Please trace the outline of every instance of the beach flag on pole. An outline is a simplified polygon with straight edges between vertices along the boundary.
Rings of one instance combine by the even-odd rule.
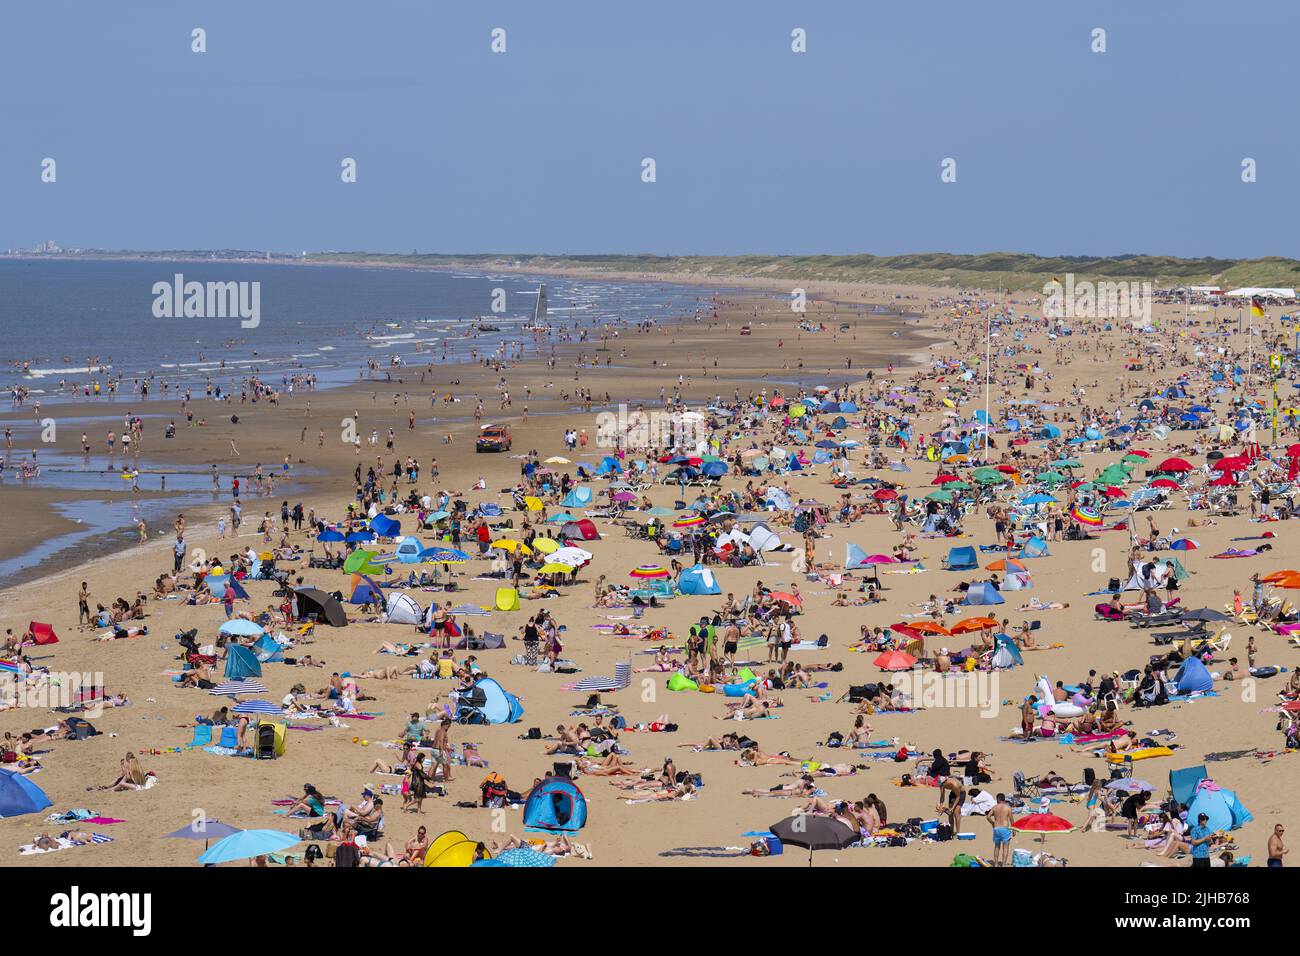
[[[1254,317],[1265,317],[1265,311],[1261,300],[1257,297],[1252,297],[1250,306],[1251,308],[1251,315]]]

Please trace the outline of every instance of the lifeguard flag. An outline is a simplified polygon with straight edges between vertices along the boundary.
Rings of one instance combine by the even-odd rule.
[[[1251,313],[1253,317],[1265,317],[1265,311],[1261,300],[1255,297],[1252,297],[1251,302]]]

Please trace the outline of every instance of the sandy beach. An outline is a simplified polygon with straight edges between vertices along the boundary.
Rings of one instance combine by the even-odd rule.
[[[207,423],[164,443],[151,419],[143,454],[186,467],[217,465],[222,477],[211,504],[186,514],[186,562],[264,548],[257,521],[297,502],[332,524],[354,498],[353,469],[416,457],[421,477],[399,491],[500,505],[516,539],[527,513],[514,511],[508,490],[519,481],[524,453],[567,457],[591,471],[610,450],[596,446],[597,416],[623,403],[661,409],[660,387],[695,409],[717,400],[755,417],[750,428],[718,427],[725,458],[774,442],[811,460],[801,471],[723,477],[721,491],[775,488],[831,506],[811,545],[821,576],[796,571],[805,543],[779,510],[766,517],[790,549],[744,567],[712,564],[722,595],[672,597],[633,621],[631,608],[594,607],[596,577],[624,586],[633,567],[670,561],[651,541],[630,537],[614,519],[597,518],[592,562],[554,596],[460,621],[507,637],[505,649],[477,652],[478,665],[524,705],[520,723],[451,726],[452,744],[474,743],[488,767],[456,766],[446,792],[410,814],[388,793],[382,846],[454,828],[488,844],[524,832],[521,809],[471,809],[490,770],[523,794],[559,760],[526,732],[579,724],[587,695],[561,687],[632,662],[632,686],[600,695],[631,726],[666,718],[677,731],[618,735],[628,768],[657,774],[666,759],[702,782],[687,799],[628,802],[660,791],[625,791],[613,785],[638,776],[578,775],[589,816],[577,839],[593,859],[564,858],[559,865],[807,866],[806,854],[754,859],[754,836],[809,802],[806,798],[744,795],[798,782],[801,766],[740,766],[736,750],[698,752],[689,745],[734,730],[748,732],[763,753],[858,768],[814,783],[828,803],[877,795],[891,824],[937,818],[935,789],[896,785],[918,762],[879,759],[905,745],[920,754],[986,753],[990,793],[1015,793],[1013,776],[1109,779],[1105,760],[1055,739],[1010,740],[1040,675],[1067,684],[1148,664],[1152,630],[1094,618],[1110,578],[1126,578],[1130,534],[1115,523],[1195,538],[1197,550],[1174,552],[1189,572],[1178,593],[1184,607],[1231,609],[1235,589],[1251,602],[1251,579],[1300,561],[1286,523],[1252,524],[1249,509],[1202,526],[1180,492],[1159,512],[1108,509],[1090,541],[1050,540],[1050,556],[1027,559],[1034,584],[991,610],[1010,632],[1040,620],[1018,668],[981,672],[996,697],[991,708],[928,706],[867,716],[877,748],[826,748],[831,733],[850,734],[856,705],[844,699],[850,687],[892,679],[873,664],[879,650],[855,648],[862,629],[922,621],[926,599],[992,576],[983,567],[1006,554],[977,550],[980,567],[960,573],[941,569],[951,547],[998,544],[988,507],[1037,490],[1032,471],[989,492],[948,537],[907,526],[916,563],[878,566],[883,601],[855,607],[866,570],[843,570],[847,544],[887,555],[906,540],[883,507],[845,524],[835,514],[842,494],[869,505],[879,484],[832,487],[830,463],[810,463],[831,414],[799,442],[786,433],[783,413],[754,404],[780,395],[794,403],[820,386],[911,422],[911,448],[880,447],[881,456],[908,469],[870,468],[862,410],[833,434],[864,443],[843,461],[856,478],[880,477],[917,502],[931,492],[942,463],[917,457],[917,440],[982,411],[986,316],[996,308],[1009,315],[993,340],[992,417],[1059,426],[1062,439],[1015,445],[1001,428],[990,451],[942,466],[962,478],[986,463],[1042,466],[1064,452],[1081,463],[1071,474],[1089,479],[1126,453],[1094,440],[1062,444],[1096,415],[1137,417],[1136,402],[1186,375],[1220,420],[1233,393],[1208,394],[1207,314],[1157,306],[1158,334],[1076,320],[1071,337],[1047,337],[1040,304],[1028,297],[897,288],[813,287],[806,315],[792,314],[786,289],[713,301],[702,287],[700,313],[606,340],[557,345],[554,369],[536,353],[507,368],[409,366],[387,379],[238,407],[193,403]],[[173,527],[167,521],[137,545],[128,528],[112,550],[5,589],[3,625],[22,635],[30,620],[52,624],[60,643],[22,648],[31,665],[58,673],[102,674],[104,688],[131,701],[91,718],[99,737],[35,743],[36,782],[59,812],[82,807],[119,822],[94,828],[112,842],[22,857],[17,847],[65,827],[32,814],[0,820],[0,860],[7,865],[192,865],[197,851],[191,841],[158,839],[199,815],[247,828],[296,829],[272,801],[301,795],[305,781],[346,804],[402,777],[369,773],[376,759],[393,764],[410,713],[436,715],[457,681],[357,678],[367,719],[288,719],[286,753],[274,761],[222,755],[188,747],[196,720],[228,701],[172,683],[182,666],[174,635],[195,627],[199,643],[212,643],[225,617],[222,606],[153,597],[154,581],[172,568]],[[1207,753],[1241,754],[1206,766],[1218,784],[1235,792],[1255,819],[1230,834],[1237,853],[1262,862],[1273,823],[1285,821],[1295,773],[1274,711],[1296,660],[1285,636],[1231,621],[1233,657],[1254,637],[1257,664],[1287,668],[1276,677],[1215,684],[1216,693],[1148,708],[1118,705],[1124,727],[1178,745],[1171,755],[1133,763],[1133,776],[1153,783],[1152,811],[1167,793],[1169,770],[1204,763]],[[800,593],[799,635],[826,647],[794,650],[789,659],[810,670],[814,686],[766,690],[779,720],[721,721],[727,696],[667,689],[668,673],[650,672],[659,644],[610,633],[619,624],[643,623],[671,634],[664,646],[682,649],[692,622],[720,610],[725,594],[750,595],[761,581],[770,590]],[[322,627],[286,653],[325,662],[321,668],[263,664],[264,699],[277,702],[297,684],[324,689],[331,675],[413,663],[421,658],[375,653],[383,642],[429,642],[408,625],[366,622],[360,607],[345,603],[348,627]],[[819,851],[818,866],[946,866],[959,851],[992,858],[991,827],[983,816],[963,816],[957,829],[975,839]],[[1088,866],[1182,865],[1114,832],[1018,834],[1011,845]],[[78,584],[86,581],[93,604],[144,593],[146,635],[98,641],[110,628],[78,628]],[[513,664],[524,622],[541,607],[562,626],[563,657],[579,669],[569,675]],[[9,557],[49,533],[49,492],[5,482]],[[245,480],[241,536],[219,538],[216,521],[231,505],[230,476],[280,468],[288,455],[290,483],[258,498]],[[483,577],[487,560],[455,565],[455,593],[403,589],[423,607],[435,600],[490,607],[501,581]],[[1217,429],[1132,437],[1153,463],[1178,454],[1202,469]],[[474,454],[476,395],[483,401],[482,421],[509,424],[514,442],[510,453]],[[148,791],[86,791],[115,781],[128,750],[157,778]],[[16,707],[0,713],[0,730],[16,736],[63,717],[47,708]],[[323,591],[351,591],[349,574],[307,567],[305,559],[281,565]],[[643,491],[652,504],[681,516],[699,489],[663,483]],[[269,581],[249,581],[234,611],[254,615],[280,604]],[[1058,796],[1050,810],[1081,828],[1090,816],[1082,792]],[[111,411],[183,414],[177,401],[116,399]],[[1267,531],[1271,550],[1238,559],[1211,558]],[[359,435],[380,434],[378,446],[343,444],[339,422],[355,416]],[[972,641],[957,635],[926,638],[923,661]],[[913,320],[863,312],[850,302],[916,310]],[[287,533],[291,546],[323,552],[307,531]],[[1156,345],[1139,371],[1127,371],[1138,343]],[[739,653],[766,676],[766,646]],[[591,443],[569,452],[564,430],[586,431]],[[959,607],[938,617],[947,626],[982,609]],[[1238,354],[1246,343],[1236,332],[1216,342]],[[61,433],[60,450],[76,454],[79,434]],[[1130,496],[1148,480],[1140,467],[1123,490]],[[398,518],[428,546],[436,539]],[[591,390],[589,408],[574,397],[578,388]],[[1269,397],[1262,378],[1248,397]],[[609,480],[584,481],[599,494]],[[1208,670],[1228,669],[1221,653]],[[1276,453],[1294,439],[1284,429]],[[412,569],[390,562],[396,578]]]

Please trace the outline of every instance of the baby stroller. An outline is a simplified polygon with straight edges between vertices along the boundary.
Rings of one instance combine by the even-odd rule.
[[[255,747],[255,759],[276,759],[276,727],[272,724],[260,724],[257,728]]]

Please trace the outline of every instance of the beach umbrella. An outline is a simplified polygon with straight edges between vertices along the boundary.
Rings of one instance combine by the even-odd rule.
[[[1192,466],[1184,459],[1177,457],[1171,457],[1160,463],[1156,470],[1163,472],[1187,472],[1192,470]]]
[[[532,545],[533,549],[543,554],[550,554],[559,550],[563,546],[557,541],[547,537],[538,537],[533,540]]]
[[[542,868],[553,867],[556,861],[555,857],[538,851],[530,847],[516,847],[502,852],[494,861],[480,861],[478,862],[497,863],[510,867],[529,868]]]
[[[1282,569],[1261,577],[1261,581],[1265,583],[1275,583],[1294,578],[1300,578],[1300,571],[1288,569]]]
[[[551,553],[548,557],[548,563],[560,563],[572,567],[584,564],[593,558],[592,553],[580,548],[568,546]]]
[[[518,553],[529,555],[533,553],[531,548],[519,541],[512,539],[500,539],[491,543],[490,547],[496,549],[502,550],[513,553],[517,551]]]
[[[953,497],[952,492],[944,489],[940,489],[930,493],[925,496],[927,500],[947,502],[951,502]]]
[[[769,831],[785,846],[793,846],[809,849],[809,866],[812,865],[813,851],[821,849],[843,849],[860,841],[860,834],[835,818],[800,813],[772,825]]]
[[[1028,568],[1022,561],[1012,558],[1005,558],[996,560],[985,566],[985,570],[998,571],[1006,571],[1027,572]]]
[[[1203,608],[1185,612],[1182,619],[1188,621],[1221,622],[1231,620],[1231,616],[1221,611],[1210,608]]]
[[[243,714],[262,714],[280,716],[283,712],[282,705],[266,700],[254,699],[240,702],[232,709],[232,713]]]
[[[562,456],[552,456],[544,460],[544,464],[561,465],[567,465],[572,464],[570,460]]]
[[[1154,793],[1156,789],[1152,784],[1144,780],[1133,778],[1123,778],[1110,781],[1105,785],[1107,789],[1118,790],[1133,793],[1138,793],[1143,792]]]
[[[1149,483],[1148,487],[1172,490],[1177,490],[1180,486],[1173,480],[1166,478],[1159,478]]]
[[[943,490],[955,491],[968,490],[972,487],[969,483],[960,480],[946,483]]]
[[[356,549],[345,560],[343,568],[345,573],[354,574],[383,574],[383,567],[371,565],[371,559],[375,557],[374,553],[363,549]]]
[[[1235,487],[1238,483],[1233,477],[1231,472],[1224,472],[1208,484],[1214,487]]]
[[[677,528],[698,526],[707,523],[707,519],[703,515],[695,514],[697,515],[686,516],[679,518],[674,521],[672,526]]]
[[[1099,526],[1104,522],[1100,512],[1092,508],[1080,505],[1075,507],[1072,512],[1073,517],[1081,524],[1094,527]]]
[[[347,534],[344,540],[350,543],[360,543],[372,541],[376,538],[374,532],[367,529],[365,530],[351,532]]]
[[[900,563],[898,559],[889,555],[881,554],[872,554],[858,563],[859,566],[867,566],[885,564]]]
[[[1180,551],[1195,550],[1200,547],[1199,543],[1195,539],[1187,538],[1180,538],[1171,543],[1171,549]]]
[[[1015,466],[1004,464],[994,466],[998,472],[1010,475],[1018,474],[1018,470]]]
[[[873,662],[881,671],[899,671],[911,669],[916,663],[917,659],[903,651],[894,650],[881,653]]]
[[[1025,498],[1021,499],[1023,504],[1034,505],[1046,503],[1056,503],[1057,499],[1050,495],[1041,492],[1030,495]]]
[[[234,618],[224,622],[219,629],[219,633],[234,636],[248,636],[253,637],[260,636],[264,633],[264,629],[253,621],[241,618]]]
[[[1245,470],[1249,467],[1250,463],[1248,459],[1242,456],[1229,456],[1220,459],[1211,464],[1210,469],[1223,472],[1230,471],[1241,471]]]
[[[1007,476],[991,468],[979,468],[973,474],[974,480],[981,484],[997,484],[1002,483],[1008,480]]]
[[[617,491],[611,498],[612,501],[624,503],[634,501],[638,498],[634,493],[627,491]]]
[[[997,619],[985,616],[970,617],[954,623],[949,629],[950,635],[958,635],[982,630],[986,627],[996,627],[999,623]]]
[[[773,591],[769,593],[773,599],[791,606],[801,608],[802,604],[802,600],[798,597],[787,592]]]
[[[298,835],[282,831],[266,829],[256,829],[239,831],[222,839],[198,857],[198,863],[215,864],[246,859],[286,849],[300,842]]]
[[[250,679],[231,680],[218,683],[209,693],[216,696],[236,696],[248,693],[267,693],[267,688],[259,681]]]
[[[189,839],[204,839],[206,851],[209,841],[213,839],[221,839],[243,831],[239,828],[231,826],[217,820],[201,817],[171,833],[167,834],[162,838]]]
[[[638,566],[629,572],[629,576],[638,579],[662,579],[670,577],[670,572],[661,565],[653,565],[647,564]]]
[[[344,540],[344,536],[340,531],[331,528],[320,533],[315,539],[319,542],[340,542]]]
[[[420,550],[419,555],[420,559],[429,563],[459,564],[470,560],[470,555],[460,550],[443,547],[434,546]]]
[[[1068,832],[1075,829],[1074,825],[1069,821],[1063,818],[1047,812],[1031,813],[1012,823],[1012,828],[1022,832],[1035,832],[1040,834],[1040,841],[1045,841],[1045,834],[1051,832]]]
[[[1067,481],[1066,477],[1058,472],[1052,471],[1045,471],[1036,476],[1037,481],[1047,484],[1055,484]]]
[[[951,633],[948,628],[935,622],[922,620],[914,622],[909,625],[912,629],[921,634],[951,636]]]
[[[545,564],[539,569],[539,573],[544,574],[553,574],[562,573],[566,574],[572,572],[577,565],[571,565],[553,561]]]
[[[959,479],[957,475],[948,473],[944,473],[936,476],[931,482],[932,485],[942,485],[946,483],[958,481]]]
[[[52,802],[40,787],[22,774],[0,771],[0,819],[38,812],[51,806]]]
[[[880,501],[892,500],[898,498],[898,492],[893,489],[884,488],[876,490],[873,494],[873,498]]]

